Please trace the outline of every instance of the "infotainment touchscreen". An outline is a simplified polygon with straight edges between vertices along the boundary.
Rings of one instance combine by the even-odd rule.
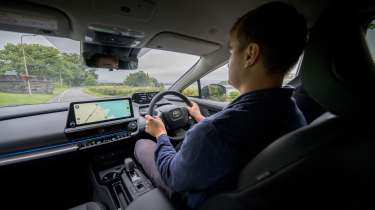
[[[95,123],[105,121],[133,117],[133,113],[132,106],[130,99],[111,99],[113,100],[99,101],[76,103],[72,104],[71,108],[74,110],[74,117],[76,126]]]

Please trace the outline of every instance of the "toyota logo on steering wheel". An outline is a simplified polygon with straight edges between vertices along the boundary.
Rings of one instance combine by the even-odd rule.
[[[181,115],[181,114],[180,110],[173,110],[172,113],[172,117],[175,118],[175,119],[180,117]]]

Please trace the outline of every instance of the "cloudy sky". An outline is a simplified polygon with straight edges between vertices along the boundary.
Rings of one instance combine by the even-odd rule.
[[[36,35],[38,36],[25,36],[22,38],[24,43],[31,44],[36,43],[34,44],[39,44],[58,48],[61,52],[72,53],[79,53],[80,51],[80,46],[79,42],[64,38],[51,37]],[[6,43],[8,43],[19,44],[21,41],[21,37],[22,33],[9,32],[5,31],[0,31],[0,48],[3,48]]]
[[[197,56],[178,53],[169,52],[158,50],[150,50],[139,59],[139,68],[136,70],[127,70],[129,71],[119,70],[110,72],[110,71],[102,69],[97,71],[99,78],[99,82],[107,82],[112,81],[121,82],[125,79],[128,74],[135,72],[138,70],[142,70],[146,72],[151,76],[155,78],[159,81],[165,83],[171,83],[177,80],[185,72],[198,61],[199,57]]]
[[[185,72],[198,61],[199,57],[197,56],[179,53],[170,52],[158,50],[150,50],[139,59],[139,68],[136,70],[119,70],[111,71],[104,69],[99,69],[95,72],[98,74],[98,82],[123,82],[128,74],[141,70],[147,72],[151,76],[157,78],[160,82],[167,83],[172,83],[178,79]],[[50,37],[36,35],[38,36],[29,36],[23,37],[23,42],[30,44],[34,43],[58,48],[61,52],[72,53],[80,53],[80,42],[64,38]],[[12,32],[0,31],[0,48],[3,48],[6,43],[11,43],[16,44],[20,43],[20,40],[22,33],[16,33]]]

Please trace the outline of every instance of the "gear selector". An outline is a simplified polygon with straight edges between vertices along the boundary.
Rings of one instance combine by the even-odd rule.
[[[132,183],[134,183],[141,178],[137,172],[136,170],[136,166],[135,163],[132,158],[126,158],[124,161],[125,170],[130,179],[131,179]]]
[[[135,167],[135,164],[132,158],[127,158],[124,160],[125,170],[128,172],[134,171]]]
[[[124,167],[125,171],[126,172],[122,173],[121,177],[132,198],[132,200],[136,199],[137,197],[147,192],[152,189],[153,189],[153,187],[151,183],[142,172],[138,169],[136,164],[132,158],[126,158],[124,161]]]

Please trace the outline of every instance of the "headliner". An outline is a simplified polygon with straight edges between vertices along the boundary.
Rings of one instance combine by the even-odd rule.
[[[248,11],[257,7],[262,4],[271,1],[261,0],[238,0],[234,3],[230,1],[205,0],[207,1],[195,0],[184,1],[182,0],[136,0],[132,1],[116,0],[111,1],[107,0],[84,0],[76,1],[56,0],[52,1],[38,0],[29,1],[52,7],[62,11],[70,18],[73,31],[71,38],[78,40],[82,40],[89,25],[94,24],[122,28],[126,28],[145,33],[145,39],[139,47],[144,47],[156,35],[162,32],[172,32],[195,38],[217,44],[225,48],[227,40],[227,35],[230,28],[237,18],[241,16]],[[314,1],[289,0],[288,2],[296,7],[307,19],[310,26],[312,25],[320,13],[327,5],[327,1],[320,0]],[[120,9],[125,6],[134,7],[139,6],[139,10],[131,10],[135,13],[126,13]]]

